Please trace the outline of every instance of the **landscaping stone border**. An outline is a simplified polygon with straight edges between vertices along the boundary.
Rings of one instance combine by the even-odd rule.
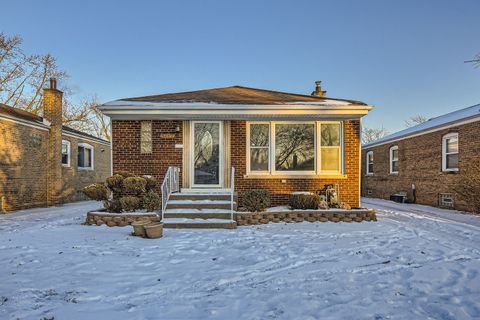
[[[95,225],[99,226],[105,224],[110,227],[118,226],[123,227],[131,224],[132,222],[144,220],[149,220],[152,222],[159,222],[160,218],[155,214],[149,213],[145,214],[111,213],[104,212],[100,211],[92,211],[87,213],[85,224],[88,225]]]
[[[236,215],[237,226],[249,225],[266,224],[270,222],[284,222],[288,223],[297,222],[305,222],[303,221],[314,222],[318,221],[321,222],[352,222],[373,221],[377,221],[375,209],[361,209],[343,210],[330,209],[326,210],[307,210],[277,211],[279,212],[271,211],[255,213],[246,212],[248,213],[237,212]]]

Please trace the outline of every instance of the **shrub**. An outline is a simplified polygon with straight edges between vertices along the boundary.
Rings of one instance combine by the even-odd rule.
[[[107,187],[111,189],[114,193],[114,197],[115,199],[117,196],[115,193],[120,194],[124,193],[123,192],[123,184],[124,178],[123,176],[119,174],[116,174],[106,179],[106,183]]]
[[[141,205],[141,200],[139,197],[131,196],[124,196],[119,199],[119,200],[122,210],[128,212],[132,212],[138,209],[140,209]]]
[[[152,190],[157,186],[157,182],[158,183],[156,178],[152,176],[146,175],[143,176],[143,177],[146,181],[146,190],[147,192]]]
[[[144,195],[143,204],[144,208],[149,212],[153,212],[159,210],[161,203],[161,199],[158,193],[152,191],[148,191],[150,192],[147,192],[145,196]]]
[[[83,188],[82,191],[87,197],[93,200],[100,201],[104,201],[108,200],[108,190],[105,186],[104,184],[97,183],[89,185]]]
[[[124,170],[120,170],[116,172],[115,171],[114,175],[120,175],[124,178],[132,177],[136,175]]]
[[[265,209],[269,207],[271,202],[270,198],[271,198],[270,192],[266,190],[260,189],[256,189],[258,190],[253,190],[245,192],[242,199],[243,201],[243,205],[248,211],[253,212],[258,212],[265,211]]]
[[[298,193],[300,194],[291,194],[289,200],[289,204],[292,209],[300,209],[304,210],[309,209],[317,209],[319,208],[320,200],[320,196],[313,194],[302,194]]]
[[[147,180],[141,177],[128,177],[123,180],[123,185],[125,192],[130,194],[139,195],[143,193],[145,193],[146,190]]]
[[[459,195],[465,199],[465,203],[468,210],[476,214],[480,214],[480,158],[478,157],[470,161],[469,161],[461,171],[462,180],[460,184],[456,187],[454,189]]]
[[[105,207],[108,212],[113,212],[118,213],[122,212],[122,205],[119,199],[113,199],[109,201],[106,201],[105,203]]]

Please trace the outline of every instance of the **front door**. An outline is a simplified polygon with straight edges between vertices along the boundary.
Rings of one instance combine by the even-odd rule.
[[[223,182],[223,126],[223,122],[219,121],[192,121],[191,135],[191,153],[192,157],[191,166],[191,187],[221,187]]]

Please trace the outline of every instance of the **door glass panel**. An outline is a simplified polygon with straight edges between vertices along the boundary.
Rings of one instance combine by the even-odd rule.
[[[220,123],[194,123],[194,157],[193,161],[194,167],[194,184],[199,185],[217,185],[220,183],[219,178],[220,150]]]

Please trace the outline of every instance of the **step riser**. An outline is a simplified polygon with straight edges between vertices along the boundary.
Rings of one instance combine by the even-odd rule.
[[[229,219],[231,218],[231,214],[227,213],[218,213],[216,214],[212,213],[165,213],[163,218],[179,218],[198,219],[196,218],[205,219]],[[234,217],[235,219],[235,215],[234,213]]]
[[[217,195],[189,194],[171,194],[169,200],[215,200],[230,201],[232,196],[228,195]],[[236,196],[235,195],[234,200],[236,200]]]
[[[235,229],[236,227],[236,223],[201,223],[197,224],[193,223],[164,223],[164,228],[186,229]]]
[[[173,203],[167,202],[167,209],[221,209],[230,210],[231,208],[231,204],[227,204],[205,203]],[[237,208],[236,203],[234,203],[234,208],[232,209],[236,210]]]

